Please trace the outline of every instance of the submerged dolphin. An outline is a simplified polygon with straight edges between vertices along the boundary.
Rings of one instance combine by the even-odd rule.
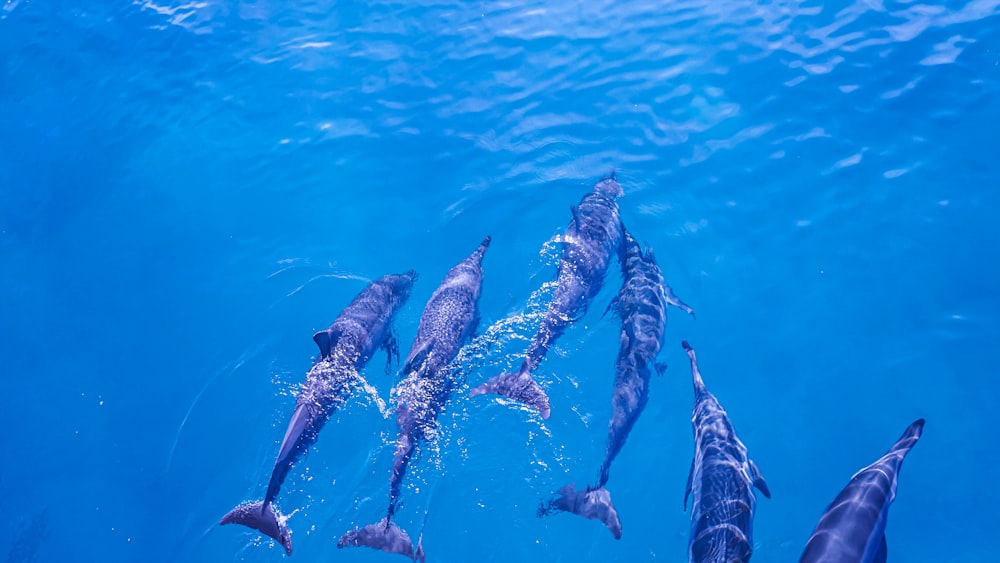
[[[544,420],[550,416],[550,403],[547,395],[531,376],[532,371],[540,364],[549,348],[569,324],[584,314],[590,302],[601,288],[613,253],[620,252],[622,231],[617,200],[624,192],[613,176],[598,182],[590,193],[583,197],[578,206],[571,207],[573,218],[561,240],[562,252],[558,267],[557,285],[542,324],[533,338],[518,372],[498,375],[472,390],[470,396],[493,393],[517,400],[539,411]]]
[[[682,344],[690,359],[695,395],[692,419],[695,438],[695,452],[685,494],[685,509],[689,495],[693,493],[689,547],[689,563],[732,563],[749,561],[752,554],[752,522],[756,502],[753,487],[757,488],[769,499],[770,491],[754,462],[749,459],[746,448],[739,438],[725,410],[707,389],[700,374],[694,350],[685,340]]]
[[[380,346],[390,347],[392,319],[409,296],[416,273],[411,271],[400,275],[388,275],[371,282],[341,313],[327,330],[316,333],[313,338],[320,349],[320,356],[309,372],[296,401],[296,406],[281,444],[263,501],[240,505],[221,518],[220,525],[235,523],[253,528],[280,542],[288,555],[292,552],[290,532],[283,517],[274,509],[273,503],[290,469],[317,439],[319,432],[331,414],[345,402],[359,378],[359,372]]]
[[[898,475],[904,458],[921,436],[924,423],[922,418],[911,424],[887,453],[875,462],[857,472],[847,485],[827,508],[807,543],[799,563],[885,563],[887,556],[885,530],[889,508],[895,497]]]
[[[391,520],[398,506],[402,483],[409,463],[418,443],[429,439],[439,413],[450,396],[455,383],[449,364],[474,331],[479,320],[478,305],[483,276],[482,259],[491,239],[487,236],[476,251],[452,268],[426,305],[421,318],[417,335],[403,367],[406,379],[401,383],[396,414],[399,431],[390,482],[390,496],[386,517],[380,522],[346,532],[338,542],[338,547],[355,546],[366,546],[424,561],[424,554],[419,542],[415,552],[409,535]]]
[[[619,517],[606,488],[611,464],[623,447],[630,432],[647,404],[651,369],[662,345],[668,305],[673,305],[693,315],[693,310],[677,298],[666,283],[650,249],[644,253],[630,233],[624,231],[623,285],[613,304],[622,320],[619,352],[616,363],[616,376],[612,401],[613,411],[609,422],[606,454],[600,469],[598,484],[577,492],[570,484],[559,490],[557,497],[540,510],[540,516],[554,510],[571,512],[584,517],[601,520],[618,540],[621,536],[621,525]]]

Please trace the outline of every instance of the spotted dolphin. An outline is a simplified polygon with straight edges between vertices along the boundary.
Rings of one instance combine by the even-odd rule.
[[[238,523],[257,530],[281,543],[288,555],[292,552],[291,534],[286,522],[287,517],[280,515],[273,505],[282,484],[291,468],[317,440],[320,431],[332,413],[343,405],[360,379],[359,372],[379,347],[391,345],[391,327],[394,316],[408,298],[417,275],[414,271],[398,275],[387,275],[372,282],[345,308],[328,329],[316,333],[313,338],[320,350],[319,358],[310,370],[297,398],[296,406],[279,449],[263,501],[241,504],[221,518],[220,525]]]
[[[572,219],[561,240],[562,252],[558,266],[557,285],[543,321],[533,338],[518,372],[496,375],[471,391],[470,396],[490,393],[499,394],[519,401],[539,411],[543,419],[547,419],[551,413],[549,397],[530,375],[543,359],[548,350],[569,325],[585,313],[591,301],[601,289],[612,256],[621,252],[622,229],[617,200],[624,193],[613,175],[598,182],[591,191],[582,198],[578,206],[571,206]]]
[[[725,410],[705,386],[698,367],[695,352],[685,340],[682,344],[690,359],[695,395],[692,418],[695,440],[695,453],[685,493],[685,509],[689,495],[693,494],[689,548],[689,563],[732,563],[749,561],[752,554],[752,522],[756,502],[753,487],[757,488],[769,499],[770,492],[756,465],[748,456],[747,449],[739,438]]]
[[[650,249],[644,252],[629,232],[624,230],[623,286],[612,305],[621,317],[620,349],[616,363],[616,375],[612,400],[612,416],[609,422],[606,454],[599,471],[598,484],[579,491],[568,485],[559,490],[555,498],[542,507],[538,514],[543,515],[555,510],[571,512],[587,518],[601,520],[618,540],[622,533],[621,522],[606,487],[612,462],[620,452],[628,436],[648,402],[651,369],[662,346],[668,305],[673,305],[693,315],[693,310],[677,298],[666,283]]]
[[[924,419],[918,419],[907,428],[899,439],[884,456],[856,473],[851,480],[827,508],[808,541],[799,563],[885,563],[887,556],[885,532],[889,507],[895,498],[898,474],[904,459],[921,436],[924,424]]]
[[[399,430],[390,481],[390,490],[387,514],[380,522],[346,532],[338,542],[338,547],[365,546],[423,561],[424,554],[420,544],[415,550],[409,535],[392,521],[398,506],[402,483],[412,456],[418,444],[431,438],[437,418],[456,385],[449,365],[474,331],[479,321],[478,304],[483,278],[482,259],[490,243],[490,237],[486,237],[474,252],[451,269],[425,306],[416,337],[403,367],[405,378],[399,387],[396,421]]]

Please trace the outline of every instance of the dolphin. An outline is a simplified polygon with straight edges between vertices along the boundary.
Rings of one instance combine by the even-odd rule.
[[[557,510],[572,512],[581,516],[602,521],[617,539],[621,538],[622,529],[618,514],[605,487],[609,477],[610,466],[623,447],[628,436],[648,401],[651,367],[659,369],[654,363],[662,345],[668,305],[673,305],[693,315],[692,308],[680,301],[666,283],[650,249],[643,250],[628,231],[623,230],[624,255],[622,265],[624,280],[620,292],[608,309],[615,308],[622,319],[619,352],[616,363],[616,375],[612,400],[612,416],[609,422],[606,454],[599,472],[598,484],[577,492],[570,484],[559,490],[556,497],[541,508],[538,515],[544,515]]]
[[[296,406],[279,449],[263,501],[241,504],[221,518],[220,525],[235,523],[253,528],[278,541],[289,556],[292,552],[291,533],[286,524],[287,517],[279,514],[273,505],[282,484],[291,468],[317,439],[319,432],[332,413],[345,403],[354,385],[360,381],[359,372],[381,345],[390,350],[392,345],[391,326],[394,316],[408,298],[417,273],[411,271],[398,275],[387,275],[372,282],[345,308],[328,329],[316,333],[313,338],[320,350],[320,356],[309,372],[296,401]]]
[[[499,394],[521,402],[539,411],[543,419],[547,419],[551,413],[549,397],[530,374],[540,364],[548,350],[569,324],[584,315],[590,302],[601,289],[613,252],[621,253],[622,229],[617,200],[624,192],[613,175],[598,182],[591,191],[582,198],[578,206],[571,206],[572,219],[562,238],[562,252],[558,267],[557,285],[542,324],[534,336],[519,371],[495,376],[470,391],[469,397],[489,393]]]
[[[899,439],[884,456],[856,473],[851,480],[827,508],[808,541],[799,563],[885,563],[887,556],[885,530],[889,508],[895,497],[898,474],[905,457],[921,436],[925,420],[919,418],[907,428]]]
[[[694,350],[685,340],[682,345],[690,359],[695,395],[692,418],[695,440],[695,453],[688,479],[684,502],[686,510],[688,497],[693,493],[689,547],[689,563],[728,563],[749,561],[752,554],[752,522],[756,501],[752,487],[758,488],[765,497],[770,498],[770,491],[755,463],[749,459],[746,447],[740,440],[725,410],[707,389],[701,377]]]
[[[396,422],[399,430],[390,481],[387,515],[381,521],[345,533],[338,542],[338,547],[366,546],[390,553],[398,553],[415,560],[424,561],[423,549],[419,542],[415,551],[409,535],[391,521],[399,505],[402,483],[409,463],[418,444],[431,438],[437,418],[456,384],[449,365],[476,329],[479,319],[478,304],[483,278],[482,259],[490,243],[490,237],[486,237],[474,252],[451,269],[426,305],[421,318],[417,334],[403,367],[405,378],[399,386]]]

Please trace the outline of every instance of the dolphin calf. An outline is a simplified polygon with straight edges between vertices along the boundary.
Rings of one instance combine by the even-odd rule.
[[[517,400],[539,411],[544,420],[550,416],[550,403],[547,395],[531,376],[532,371],[539,365],[550,347],[569,325],[584,314],[590,302],[601,289],[613,252],[621,252],[622,229],[617,200],[624,193],[613,175],[598,182],[591,191],[582,198],[578,206],[571,206],[572,219],[561,240],[562,250],[558,268],[557,285],[542,324],[534,336],[518,372],[498,375],[472,390],[470,396],[493,393]]]
[[[673,305],[693,315],[693,310],[677,298],[666,283],[650,248],[645,253],[627,230],[623,231],[624,257],[622,265],[624,280],[621,290],[612,305],[621,317],[620,349],[616,363],[616,375],[612,400],[612,416],[609,422],[606,454],[599,472],[598,484],[577,492],[570,484],[559,490],[556,497],[540,509],[539,514],[544,515],[552,511],[566,511],[603,522],[617,539],[621,538],[622,529],[618,514],[605,487],[609,477],[610,466],[623,447],[630,432],[647,404],[651,370],[662,345],[668,305]]]
[[[411,271],[400,275],[388,275],[371,282],[341,313],[327,330],[317,332],[313,338],[320,349],[320,356],[309,372],[296,401],[296,406],[279,449],[263,501],[241,504],[221,518],[220,525],[235,523],[244,525],[257,530],[281,543],[288,555],[292,552],[291,536],[284,517],[275,510],[273,503],[283,482],[291,468],[317,439],[319,432],[332,413],[343,404],[360,378],[359,372],[379,347],[392,345],[391,326],[394,316],[408,298],[417,274]]]
[[[752,522],[756,502],[753,487],[757,488],[769,499],[770,492],[755,463],[749,459],[746,448],[738,437],[726,412],[716,399],[706,388],[699,370],[694,349],[685,341],[681,343],[688,355],[691,363],[695,397],[692,419],[695,438],[695,453],[686,488],[684,504],[686,508],[689,495],[693,494],[689,548],[689,563],[729,563],[750,561],[752,553]]]
[[[424,561],[424,554],[419,542],[416,551],[408,534],[391,521],[398,507],[402,482],[417,444],[429,439],[439,414],[449,398],[456,383],[448,366],[474,331],[479,321],[478,304],[483,277],[482,259],[490,243],[490,237],[486,237],[474,252],[451,269],[425,306],[416,337],[403,367],[404,378],[397,396],[396,422],[399,430],[390,481],[388,510],[385,518],[379,522],[346,532],[338,542],[338,547],[366,546]]]
[[[885,563],[887,556],[885,530],[889,508],[895,497],[898,474],[905,457],[921,436],[924,424],[924,419],[918,419],[907,428],[899,439],[884,456],[856,473],[847,485],[827,508],[808,541],[799,563]]]

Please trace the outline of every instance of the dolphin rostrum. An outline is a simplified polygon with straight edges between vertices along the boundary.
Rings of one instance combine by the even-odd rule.
[[[338,547],[366,546],[424,561],[424,554],[419,542],[415,551],[409,535],[392,521],[398,506],[402,483],[412,456],[418,444],[431,438],[437,418],[456,384],[450,363],[475,330],[479,320],[478,305],[483,276],[482,260],[491,240],[487,236],[474,252],[451,269],[425,306],[416,337],[403,367],[405,378],[399,386],[396,420],[399,430],[390,481],[390,490],[387,514],[380,522],[346,532],[338,542]]]
[[[919,419],[910,425],[887,453],[875,462],[857,472],[851,480],[827,508],[808,541],[799,563],[885,563],[887,556],[885,530],[889,508],[895,497],[898,474],[905,457],[921,436],[924,424],[924,419]]]
[[[408,298],[416,275],[414,271],[398,275],[387,275],[372,282],[346,307],[328,329],[316,333],[313,338],[320,349],[320,356],[309,372],[296,401],[296,406],[279,449],[263,501],[241,504],[221,518],[220,525],[238,523],[257,530],[281,543],[288,555],[292,552],[290,531],[285,518],[272,506],[282,484],[291,468],[317,439],[319,432],[332,413],[345,403],[354,386],[361,383],[359,372],[379,347],[384,345],[388,350],[392,346],[391,327],[394,316]]]
[[[666,283],[650,249],[643,250],[628,231],[624,231],[624,257],[622,266],[624,281],[620,292],[612,304],[622,318],[620,349],[616,363],[616,375],[612,400],[612,416],[609,422],[606,455],[600,468],[598,484],[577,492],[570,484],[560,489],[556,497],[539,510],[540,515],[559,510],[602,521],[618,540],[622,532],[620,520],[606,488],[611,464],[623,447],[628,436],[647,403],[651,368],[660,368],[654,364],[662,345],[668,305],[673,305],[693,315],[693,310],[677,298]]]
[[[598,182],[591,191],[582,198],[578,206],[571,206],[572,220],[561,239],[562,251],[558,266],[557,285],[541,325],[533,338],[518,372],[494,376],[470,392],[470,396],[493,393],[517,400],[539,411],[543,419],[548,419],[551,410],[548,396],[530,374],[540,364],[549,348],[565,330],[567,326],[585,313],[589,304],[601,288],[613,253],[620,253],[622,230],[617,200],[624,192],[613,175]]]
[[[726,412],[716,399],[706,388],[698,367],[695,352],[685,340],[682,345],[688,354],[691,364],[695,396],[692,418],[695,440],[695,453],[685,493],[685,509],[689,495],[693,494],[689,543],[689,563],[746,563],[752,554],[752,523],[756,502],[753,487],[757,488],[769,499],[770,492],[756,465],[748,456],[747,449],[740,440]]]

